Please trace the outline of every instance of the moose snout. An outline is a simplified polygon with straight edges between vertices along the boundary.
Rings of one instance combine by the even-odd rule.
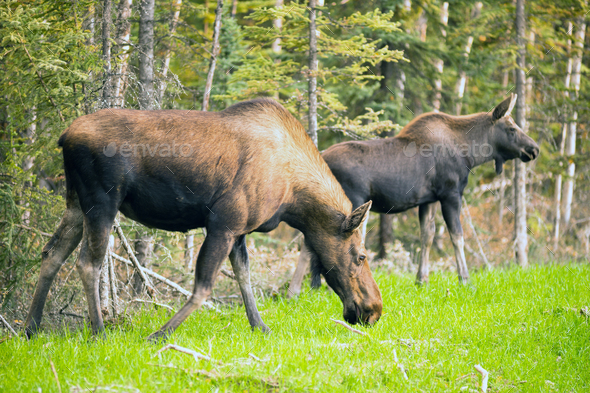
[[[534,144],[536,145],[528,146],[526,147],[521,150],[521,160],[524,162],[528,162],[533,160],[537,158],[539,154],[540,151],[538,145]]]
[[[359,323],[365,325],[372,325],[378,321],[382,313],[382,301],[376,301],[369,304],[359,306],[355,303],[350,307],[346,307],[344,314],[344,318],[347,322],[351,324],[355,324]]]

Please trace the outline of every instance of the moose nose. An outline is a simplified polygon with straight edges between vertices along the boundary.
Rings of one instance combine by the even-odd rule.
[[[526,148],[527,153],[530,155],[532,161],[538,157],[539,153],[539,147],[537,146],[531,146]]]

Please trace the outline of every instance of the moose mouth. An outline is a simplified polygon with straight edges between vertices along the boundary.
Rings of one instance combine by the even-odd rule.
[[[347,322],[353,325],[356,324],[367,325],[371,325],[375,323],[379,318],[378,316],[375,320],[371,321],[371,313],[362,314],[363,313],[359,305],[355,301],[353,304],[354,306],[347,309],[345,313],[344,318]]]
[[[539,153],[539,149],[536,147],[528,147],[521,149],[520,153],[521,153],[520,159],[524,162],[528,162],[533,160],[537,158]]]

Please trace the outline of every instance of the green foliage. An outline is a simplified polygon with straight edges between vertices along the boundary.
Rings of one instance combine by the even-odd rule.
[[[440,392],[478,390],[482,379],[473,369],[477,363],[489,372],[488,392],[587,391],[590,387],[587,365],[590,361],[588,319],[580,310],[588,306],[587,285],[590,279],[589,266],[571,264],[478,273],[473,276],[473,287],[459,286],[455,274],[434,274],[428,287],[416,288],[412,276],[375,273],[384,301],[384,314],[374,327],[356,327],[368,336],[359,336],[333,323],[330,318],[342,320],[342,304],[332,291],[304,291],[299,299],[290,301],[283,298],[257,300],[262,316],[273,332],[267,335],[251,332],[243,306],[226,307],[217,312],[204,310],[191,315],[172,336],[170,342],[207,354],[220,363],[194,360],[192,356],[171,350],[155,355],[163,345],[149,345],[144,339],[171,317],[167,309],[146,309],[120,319],[107,328],[106,339],[92,339],[89,327],[42,332],[36,340],[14,338],[2,343],[0,354],[0,390],[23,391],[58,391],[49,361],[53,362],[63,391],[107,390],[174,391],[207,391],[252,392],[286,391],[359,392],[373,391],[412,392],[417,391]],[[400,366],[404,368],[409,379],[404,379]]]
[[[72,120],[83,114],[88,101],[92,101],[101,83],[90,76],[100,72],[101,66],[95,47],[86,45],[90,34],[82,30],[82,22],[92,1],[53,1],[25,3],[18,1],[3,1],[0,6],[0,67],[2,75],[0,79],[0,202],[0,243],[0,305],[5,306],[15,289],[22,290],[31,289],[22,286],[23,278],[38,266],[42,246],[45,241],[39,231],[52,232],[59,219],[63,204],[60,194],[63,187],[61,152],[56,143],[58,137]]]
[[[372,34],[384,32],[393,34],[399,32],[398,23],[392,21],[393,12],[382,14],[378,8],[366,13],[356,12],[349,16],[333,15],[328,7],[319,7],[317,12],[318,50],[319,67],[316,76],[318,80],[319,130],[336,130],[362,137],[374,136],[376,133],[394,128],[392,121],[380,119],[381,112],[368,111],[354,118],[348,117],[347,106],[337,92],[337,87],[343,84],[354,91],[382,79],[370,69],[382,61],[396,61],[404,59],[402,51],[392,50],[380,45],[380,40],[365,36],[366,32]],[[278,97],[289,110],[301,119],[307,106],[307,81],[310,75],[308,66],[309,38],[309,12],[304,3],[290,2],[279,8],[261,8],[247,16],[255,25],[244,27],[244,36],[251,47],[242,63],[232,75],[228,92],[224,97],[237,101],[262,95]],[[284,22],[279,31],[269,23],[280,17]],[[280,42],[281,52],[272,51],[270,44]]]

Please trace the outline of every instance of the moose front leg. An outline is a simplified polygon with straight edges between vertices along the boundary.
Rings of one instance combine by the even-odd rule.
[[[258,329],[264,332],[269,332],[270,330],[263,322],[258,310],[251,286],[249,271],[249,261],[246,244],[245,235],[241,235],[235,243],[229,257],[237,280],[239,284],[249,322],[253,330]]]
[[[416,284],[420,285],[428,283],[429,267],[429,254],[435,235],[435,223],[436,203],[432,203],[428,204],[419,205],[419,214],[421,237],[421,250],[419,266],[416,280]]]
[[[464,241],[462,228],[460,219],[461,203],[461,196],[448,198],[441,202],[442,211],[445,222],[449,231],[455,252],[458,276],[461,283],[466,284],[469,280],[469,273],[467,268],[464,250]]]
[[[187,303],[163,326],[157,331],[148,337],[148,340],[155,342],[166,338],[193,312],[198,309],[211,293],[215,279],[223,262],[228,256],[235,242],[235,236],[229,230],[223,231],[210,229],[202,246],[198,255],[195,272],[195,283],[193,292]]]

